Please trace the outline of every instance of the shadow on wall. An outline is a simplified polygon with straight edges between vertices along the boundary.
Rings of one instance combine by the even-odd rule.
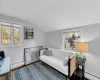
[[[100,63],[99,65],[100,61],[100,36],[98,37],[97,37],[89,41],[89,53],[85,54],[87,58],[86,65],[86,72],[87,72],[100,78]]]
[[[0,13],[0,21],[3,22],[13,23],[22,25],[27,26],[32,26],[36,27],[38,25],[34,23],[32,23],[30,21],[22,19],[20,19],[16,17],[11,16],[4,14]],[[1,3],[1,0],[0,1]]]
[[[91,55],[95,55],[93,56],[100,58],[100,36],[90,41],[89,42],[89,52],[93,54]]]
[[[86,55],[87,59],[85,66],[85,71],[89,73],[98,77],[100,77],[100,23],[95,23],[97,24],[93,24],[85,26],[82,27],[82,39],[80,39],[84,42],[88,42],[89,44],[89,52],[83,55]]]

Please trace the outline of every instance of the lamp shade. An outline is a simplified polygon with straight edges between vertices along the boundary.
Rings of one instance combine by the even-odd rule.
[[[88,43],[86,42],[78,42],[76,45],[76,51],[83,52],[88,52]]]

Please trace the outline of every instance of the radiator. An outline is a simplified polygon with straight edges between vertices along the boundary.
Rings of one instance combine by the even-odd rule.
[[[24,59],[25,65],[35,62],[39,60],[40,50],[41,49],[44,47],[40,46],[39,47],[35,47],[27,48],[24,49]]]

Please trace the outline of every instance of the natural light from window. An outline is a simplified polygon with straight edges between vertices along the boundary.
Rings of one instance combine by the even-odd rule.
[[[9,46],[12,46],[21,44],[21,27],[22,26],[13,24],[7,23],[1,23],[1,36],[0,34],[1,38],[1,45],[3,46],[7,46],[5,45]]]
[[[13,40],[15,41],[13,41],[15,45],[20,44],[20,28],[14,28],[14,39]]]
[[[2,30],[1,28],[2,34],[2,45],[9,45],[11,42],[11,33],[10,35],[11,30],[10,27],[2,25]]]

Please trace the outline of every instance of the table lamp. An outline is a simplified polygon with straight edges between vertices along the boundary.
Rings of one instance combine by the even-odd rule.
[[[83,65],[84,65],[84,64],[86,60],[85,54],[84,56],[82,53],[83,52],[88,52],[88,43],[86,42],[78,42],[76,45],[76,51],[80,52],[79,55],[78,53],[76,58],[78,63],[78,64]]]

